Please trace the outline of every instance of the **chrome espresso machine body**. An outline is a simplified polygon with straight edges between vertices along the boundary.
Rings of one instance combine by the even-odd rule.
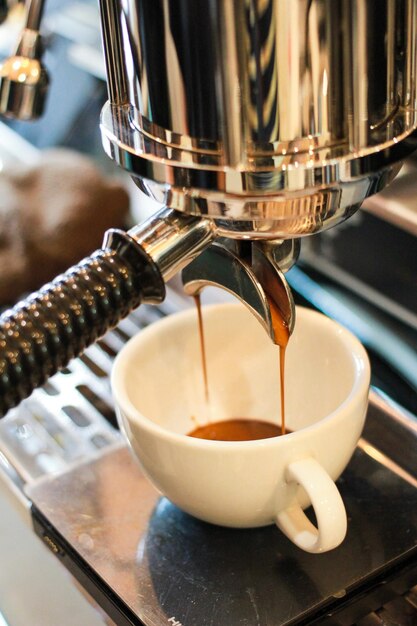
[[[394,176],[402,159],[416,146],[409,140],[416,126],[417,8],[416,0],[286,1],[163,0],[157,2],[101,0],[100,7],[109,96],[101,117],[102,142],[107,153],[131,174],[137,185],[158,200],[163,208],[150,220],[126,233],[108,232],[103,249],[3,317],[2,347],[4,358],[1,380],[3,412],[15,404],[141,302],[160,302],[165,297],[164,281],[186,266],[184,280],[188,293],[194,293],[207,284],[217,284],[236,294],[250,307],[275,341],[267,297],[276,302],[291,331],[294,324],[294,305],[280,268],[286,270],[297,257],[299,238],[325,229],[353,214],[365,198],[383,188]],[[48,80],[40,60],[41,40],[38,30],[44,2],[35,0],[28,3],[27,22],[15,55],[1,67],[0,112],[26,119],[41,113]]]
[[[138,185],[162,204],[192,215],[211,217],[219,235],[254,240],[301,237],[332,226],[353,213],[366,197],[383,188],[396,172],[396,164],[408,152],[402,141],[416,128],[416,7],[414,2],[322,2],[298,1],[230,2],[208,0],[149,3],[145,2],[101,3],[105,55],[109,80],[109,102],[103,110],[101,126],[105,151],[137,179]]]
[[[104,150],[131,176],[139,188],[160,203],[161,209],[147,221],[126,232],[111,230],[105,235],[104,247],[0,317],[0,412],[6,413],[52,376],[51,388],[63,393],[71,381],[88,401],[111,402],[96,380],[107,376],[108,354],[115,355],[122,337],[147,323],[147,306],[127,317],[139,304],[164,302],[166,281],[181,270],[186,293],[194,295],[207,285],[218,285],[243,300],[275,342],[270,309],[271,300],[277,305],[291,332],[295,322],[293,298],[284,274],[298,258],[301,238],[321,232],[353,215],[365,199],[386,187],[414,149],[417,124],[417,0],[99,0],[109,96],[100,120]],[[293,550],[266,529],[236,533],[196,523],[153,493],[121,445],[63,475],[27,487],[36,532],[119,624],[225,626],[249,624],[349,624],[379,606],[382,588],[403,594],[417,579],[417,476],[408,452],[417,437],[417,425],[372,393],[367,429],[341,487],[348,511],[352,511],[352,530],[343,546],[318,564]],[[26,119],[42,114],[49,79],[41,61],[42,41],[39,31],[43,1],[28,1],[27,24],[15,54],[0,70],[0,114]],[[94,375],[83,381],[77,357],[86,347],[101,363]],[[111,493],[121,483],[129,483],[131,491],[118,499],[117,535]],[[386,452],[392,444],[404,450],[403,466],[391,461]],[[98,339],[121,320],[121,334]],[[389,437],[375,448],[381,423]],[[393,492],[402,497],[387,510]],[[236,591],[235,580],[244,577],[244,585]],[[16,484],[22,480],[5,464]],[[79,514],[86,520],[80,535]],[[94,551],[86,539],[94,537]]]

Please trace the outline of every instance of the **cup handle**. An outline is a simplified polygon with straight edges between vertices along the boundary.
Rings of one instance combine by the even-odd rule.
[[[291,462],[286,469],[286,482],[296,482],[304,488],[309,497],[317,519],[317,527],[310,522],[299,504],[295,501],[286,509],[276,514],[276,524],[285,535],[298,547],[310,553],[318,553],[330,550],[338,546],[343,540],[346,534],[347,526],[347,520],[345,508],[341,497],[336,485],[319,463],[313,457]]]

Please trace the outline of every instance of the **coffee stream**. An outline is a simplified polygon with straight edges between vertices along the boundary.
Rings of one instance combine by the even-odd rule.
[[[280,382],[281,412],[281,435],[286,434],[285,413],[285,355],[290,335],[288,326],[283,317],[279,309],[271,297],[266,294],[271,313],[272,324],[276,341],[279,347],[279,360]]]
[[[204,329],[202,315],[201,298],[199,294],[194,296],[195,305],[197,309],[200,343],[200,347],[202,368],[204,384],[205,396],[206,402],[209,403],[209,392],[207,370],[207,365],[204,334]]]
[[[271,297],[266,296],[270,308],[273,327],[276,341],[279,347],[279,358],[281,405],[281,426],[260,420],[240,418],[235,418],[218,422],[209,423],[203,426],[198,426],[187,434],[192,437],[221,441],[241,441],[263,439],[283,435],[289,432],[285,426],[285,353],[289,338],[289,329],[279,309]],[[209,393],[206,355],[200,294],[193,297],[197,308],[202,368],[206,401],[209,402]]]

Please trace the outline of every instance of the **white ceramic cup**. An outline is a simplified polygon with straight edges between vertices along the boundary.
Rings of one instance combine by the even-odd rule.
[[[364,348],[351,333],[323,315],[307,309],[297,308],[296,326],[287,348],[285,382],[286,388],[286,424],[293,432],[284,436],[254,441],[226,442],[199,439],[186,436],[197,425],[237,417],[280,422],[279,353],[253,315],[240,302],[203,308],[210,398],[209,406],[205,400],[196,310],[190,310],[168,317],[143,330],[125,345],[117,357],[112,374],[112,386],[120,423],[145,473],[157,489],[183,510],[205,521],[231,527],[257,527],[275,522],[290,540],[304,550],[315,553],[330,550],[341,543],[346,533],[346,512],[335,482],[348,463],[362,431],[367,407],[370,372],[369,362]],[[309,521],[302,509],[312,503],[318,527]]]

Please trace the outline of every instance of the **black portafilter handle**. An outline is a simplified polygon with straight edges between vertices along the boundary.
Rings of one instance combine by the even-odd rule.
[[[143,302],[158,303],[165,298],[165,284],[157,265],[141,246],[124,231],[113,230],[106,233],[106,247],[97,251],[4,313],[0,318],[0,416],[29,396],[31,392],[82,352]]]

